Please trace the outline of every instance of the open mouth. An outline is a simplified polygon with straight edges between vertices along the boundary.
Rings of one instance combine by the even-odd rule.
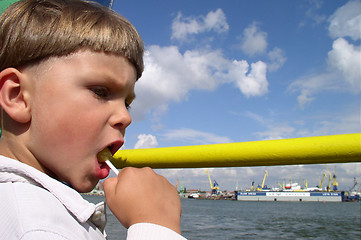
[[[100,152],[97,154],[98,161],[99,163],[103,163],[107,160],[109,160],[109,162],[112,158],[112,154],[109,148],[110,147],[107,147],[105,148]]]
[[[100,152],[97,155],[99,165],[100,169],[105,169],[109,171],[109,167],[117,176],[119,172],[116,168],[111,162],[112,158],[113,160],[112,154],[109,148],[105,148]],[[109,172],[108,173],[109,175]]]
[[[110,169],[108,165],[107,165],[105,161],[110,160],[112,159],[112,155],[110,149],[107,147],[97,154],[97,156],[98,166],[95,174],[98,179],[102,179],[106,178],[109,174],[110,173]]]

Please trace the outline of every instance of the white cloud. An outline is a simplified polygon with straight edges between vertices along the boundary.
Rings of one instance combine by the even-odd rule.
[[[316,99],[314,96],[319,92],[332,91],[354,91],[354,89],[350,89],[350,85],[343,81],[342,75],[341,77],[339,73],[331,70],[319,73],[314,73],[300,78],[291,83],[287,89],[288,92],[298,92],[300,93],[297,98],[299,106],[302,109]]]
[[[265,124],[267,123],[267,119],[260,115],[249,111],[246,111],[244,114],[245,116],[250,118],[261,124]]]
[[[332,116],[317,116],[318,121],[318,125],[314,126],[314,130],[312,132],[312,136],[319,136],[339,134],[344,134],[355,133],[360,132],[361,126],[361,119],[360,112],[356,112],[352,111],[350,112],[346,111]]]
[[[248,62],[244,60],[238,61],[232,61],[224,57],[221,51],[217,50],[189,50],[182,54],[176,46],[163,47],[157,46],[150,46],[147,51],[144,58],[145,62],[145,70],[142,77],[136,85],[135,90],[137,97],[134,102],[132,116],[134,120],[143,118],[145,114],[151,111],[156,111],[158,116],[166,111],[167,107],[170,102],[178,102],[186,100],[189,92],[195,89],[211,91],[217,88],[219,85],[227,83],[234,83],[246,97],[262,96],[268,92],[268,82],[266,76],[266,64],[260,61],[253,63],[249,66]]]
[[[339,166],[350,176],[360,176],[361,170],[361,163],[348,163],[350,164],[345,164]]]
[[[350,37],[355,41],[361,38],[361,1],[350,1],[343,6],[336,10],[336,11],[329,19],[330,24],[329,26],[329,30],[331,37],[335,38],[344,37]]]
[[[279,139],[283,139],[292,137],[294,132],[295,132],[295,128],[291,127],[286,124],[283,125],[273,126],[268,130],[263,132],[256,132],[255,134],[264,140],[270,140]]]
[[[226,17],[222,9],[218,9],[214,12],[210,11],[204,19],[204,28],[209,31],[214,29],[215,31],[219,33],[228,31],[229,27],[229,26],[226,20]]]
[[[187,40],[189,35],[197,34],[205,32],[215,31],[217,33],[228,32],[229,26],[227,22],[226,17],[222,9],[216,9],[218,10],[209,12],[206,16],[192,17],[183,17],[181,13],[178,13],[177,17],[173,20],[172,27],[172,39],[183,40]]]
[[[361,52],[360,48],[348,43],[345,39],[341,38],[335,40],[333,44],[333,48],[328,54],[328,59],[330,67],[335,70],[340,72],[344,80],[350,84],[350,89],[356,92],[360,92],[361,88]]]
[[[138,135],[138,140],[134,147],[135,149],[146,148],[154,148],[158,146],[158,143],[156,137],[152,135],[148,134],[142,134]]]
[[[336,115],[332,112],[328,114],[314,114],[304,121],[298,121],[297,119],[291,122],[281,122],[277,119],[271,116],[264,116],[250,112],[246,112],[244,115],[256,121],[267,129],[264,131],[259,131],[254,134],[263,140],[281,139],[297,137],[323,136],[327,135],[348,134],[360,132],[361,126],[361,119],[360,112],[354,111],[354,107],[352,107],[358,103],[354,103],[344,108],[353,110],[346,110]],[[308,121],[312,122],[312,125],[306,122]]]
[[[326,15],[318,13],[321,8],[323,4],[323,1],[319,1],[318,0],[314,1],[309,1],[305,2],[305,4],[309,4],[308,8],[305,13],[307,18],[308,19],[303,20],[299,25],[300,27],[304,27],[306,24],[306,20],[311,20],[312,23],[317,25],[323,22],[327,19]]]
[[[339,38],[333,42],[332,50],[328,54],[328,69],[325,69],[324,72],[316,73],[303,77],[295,81],[288,87],[288,91],[295,92],[299,91],[300,93],[298,97],[297,97],[300,108],[304,108],[308,104],[315,100],[315,94],[320,92],[329,91],[345,91],[352,92],[356,94],[361,91],[361,75],[360,71],[361,67],[361,58],[360,60],[361,53],[360,48],[348,43],[345,39]]]
[[[243,115],[255,121],[261,125],[263,127],[267,129],[267,130],[261,132],[261,131],[254,133],[257,136],[262,140],[284,139],[287,138],[293,137],[296,128],[295,128],[291,126],[287,123],[280,123],[280,121],[275,119],[274,116],[275,114],[271,112],[271,113],[266,116],[265,116],[248,111],[246,111]]]
[[[260,54],[265,52],[267,47],[267,33],[260,30],[257,23],[253,22],[249,27],[244,30],[242,40],[241,48],[243,52],[252,56],[256,54]]]
[[[151,110],[157,109],[158,115],[167,109],[167,105],[171,102],[178,102],[186,100],[189,91],[193,89],[213,90],[222,81],[214,76],[214,72],[218,72],[222,70],[227,62],[219,51],[210,51],[206,52],[192,51],[188,51],[182,55],[176,46],[163,47],[155,46],[150,46],[147,51],[144,58],[145,64],[145,70],[142,77],[136,85],[135,90],[137,97],[134,103],[134,108],[133,117],[135,120]]]
[[[237,85],[246,97],[257,96],[265,95],[268,91],[268,82],[266,76],[267,66],[264,62],[260,61],[251,64],[251,68],[249,68],[249,64],[245,60],[237,61],[233,61],[230,73],[236,80]]]
[[[330,35],[333,37],[339,37],[333,42],[332,49],[328,53],[327,64],[328,62],[328,68],[323,71],[306,76],[296,80],[288,88],[289,91],[299,91],[298,102],[300,107],[303,108],[308,104],[315,100],[314,94],[323,91],[348,91],[357,94],[361,91],[361,58],[361,47],[350,43],[342,37],[350,37],[354,40],[360,39],[361,13],[361,1],[351,1],[338,9],[329,19],[330,24],[329,27]]]
[[[180,128],[182,129],[178,129],[170,130],[165,133],[161,135],[164,140],[171,141],[176,140],[180,142],[184,142],[188,145],[213,144],[224,143],[228,143],[232,141],[227,137],[219,136],[218,136],[214,134],[186,128]]]
[[[268,70],[271,71],[275,71],[282,67],[286,61],[287,59],[284,50],[281,49],[277,47],[276,46],[273,50],[268,53],[268,57],[270,61],[267,66]]]
[[[311,103],[315,99],[314,97],[310,97],[310,95],[311,95],[309,90],[307,89],[303,89],[302,88],[301,93],[297,98],[299,105],[301,109],[304,109],[305,105],[307,105]]]

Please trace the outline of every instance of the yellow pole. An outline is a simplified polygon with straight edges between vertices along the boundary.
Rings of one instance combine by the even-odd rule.
[[[112,162],[117,168],[121,168],[129,166],[138,167],[143,167],[148,166],[152,168],[195,168],[218,167],[270,166],[281,165],[315,164],[334,163],[361,162],[361,133],[350,134],[301,138],[247,142],[203,145],[176,147],[142,149],[120,150],[114,154]]]

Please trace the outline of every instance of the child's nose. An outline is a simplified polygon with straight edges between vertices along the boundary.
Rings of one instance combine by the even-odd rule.
[[[124,130],[131,124],[132,120],[127,108],[126,108],[125,104],[120,105],[122,106],[118,105],[116,106],[112,117],[110,120],[111,125],[119,130]]]

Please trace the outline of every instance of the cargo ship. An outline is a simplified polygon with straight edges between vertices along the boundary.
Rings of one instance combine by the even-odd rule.
[[[302,192],[286,191],[236,191],[236,199],[240,201],[294,201],[317,202],[342,202],[342,196],[341,192],[322,192],[310,191],[306,192],[306,191]]]
[[[305,183],[305,188],[301,188],[301,186],[297,183],[292,183],[292,178],[290,183],[282,186],[283,185],[279,184],[281,188],[273,188],[271,189],[264,185],[267,176],[269,175],[266,169],[265,174],[263,180],[262,185],[259,185],[254,191],[254,182],[252,182],[252,186],[250,190],[244,191],[236,191],[235,194],[236,200],[243,201],[295,201],[299,202],[303,201],[308,202],[339,202],[343,201],[344,197],[344,192],[338,192],[337,189],[338,184],[336,180],[336,176],[334,173],[332,177],[332,175],[327,168],[327,172],[323,173],[322,179],[320,180],[320,184],[316,187],[308,188],[306,180]],[[322,185],[324,180],[327,175],[329,175],[329,186],[327,186],[326,190],[322,190]],[[333,183],[331,188],[331,182]]]

